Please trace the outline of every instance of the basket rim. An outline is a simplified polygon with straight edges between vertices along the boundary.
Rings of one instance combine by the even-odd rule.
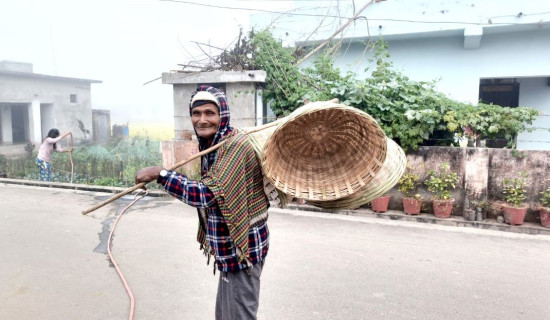
[[[296,110],[288,116],[284,118],[273,133],[267,139],[264,145],[262,153],[262,166],[265,170],[264,173],[269,181],[277,188],[288,194],[310,200],[319,200],[326,201],[333,200],[349,196],[353,194],[358,190],[363,188],[367,183],[373,179],[380,170],[386,157],[387,147],[386,137],[382,129],[373,117],[361,110],[357,108],[337,103],[323,101],[308,104]],[[342,111],[347,115],[349,111],[358,119],[362,119],[369,124],[369,132],[373,132],[377,133],[370,139],[376,139],[377,146],[381,150],[376,150],[379,158],[373,157],[363,157],[362,162],[357,164],[357,167],[374,162],[373,169],[367,166],[368,170],[359,175],[352,177],[345,176],[345,184],[341,185],[329,185],[328,183],[323,186],[309,185],[301,185],[297,183],[291,186],[282,182],[289,174],[283,176],[275,174],[275,168],[277,166],[270,163],[274,161],[269,159],[271,150],[279,134],[284,133],[286,127],[291,125],[301,117],[307,114],[312,114],[318,112],[326,112],[327,110],[336,111]],[[277,170],[282,169],[278,166]]]

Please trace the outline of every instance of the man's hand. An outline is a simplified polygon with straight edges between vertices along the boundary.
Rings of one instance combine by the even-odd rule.
[[[142,169],[138,172],[137,173],[135,177],[135,184],[138,184],[143,182],[147,184],[148,183],[152,181],[156,181],[159,176],[160,172],[163,168],[160,166],[150,166],[152,167],[147,167]]]

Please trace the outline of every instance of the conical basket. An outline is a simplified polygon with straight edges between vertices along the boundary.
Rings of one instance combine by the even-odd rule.
[[[395,186],[404,173],[406,166],[406,156],[402,149],[392,139],[386,138],[387,146],[386,158],[382,167],[373,179],[365,186],[352,195],[331,201],[308,201],[311,205],[327,209],[352,209],[357,208],[383,195]]]
[[[302,106],[285,118],[277,120],[281,122],[272,132],[263,146],[262,165],[265,177],[278,189],[288,195],[317,203],[349,197],[366,188],[381,169],[386,159],[387,145],[385,134],[374,119],[364,112],[352,107],[330,102],[314,102]]]

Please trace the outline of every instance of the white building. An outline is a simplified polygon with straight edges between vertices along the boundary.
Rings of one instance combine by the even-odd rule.
[[[91,139],[93,135],[92,122],[91,83],[100,83],[102,81],[45,75],[33,73],[32,64],[8,61],[0,61],[0,154],[15,154],[24,152],[23,145],[29,142],[39,145],[51,128],[58,128],[60,132],[71,131],[75,141]],[[89,130],[89,134],[82,132],[80,121],[84,130]]]
[[[521,133],[518,137],[518,149],[550,150],[550,51],[550,0],[486,0],[482,1],[452,0],[433,1],[423,0],[389,0],[373,2],[364,8],[370,1],[319,1],[311,2],[295,1],[295,9],[287,16],[259,14],[252,17],[252,24],[259,28],[271,25],[275,36],[282,39],[286,44],[316,46],[330,37],[353,16],[358,15],[351,24],[332,39],[332,44],[341,41],[341,49],[335,60],[335,65],[343,71],[352,70],[360,76],[365,76],[370,52],[364,48],[368,40],[376,41],[380,36],[389,43],[389,52],[395,69],[415,80],[426,81],[437,80],[437,89],[459,101],[475,103],[481,100],[511,107],[526,106],[536,108],[540,114],[533,127],[542,128],[530,133]]]

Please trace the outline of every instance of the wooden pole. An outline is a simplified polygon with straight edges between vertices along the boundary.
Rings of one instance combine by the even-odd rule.
[[[140,188],[143,188],[147,183],[140,183],[127,189],[100,203],[86,210],[82,211],[82,214],[85,215],[98,209],[113,201],[114,201]],[[223,141],[190,157],[175,164],[167,169],[170,170],[174,170],[193,160],[211,152],[217,149],[224,144],[228,140],[223,140]],[[280,121],[276,121],[255,128],[245,132],[244,134],[249,134],[257,132],[280,124]],[[335,98],[326,102],[334,103],[339,103],[339,98]]]
[[[82,214],[85,215],[98,209],[113,201],[114,201],[140,188],[142,188],[147,184],[142,182],[117,194],[106,200],[86,210],[82,211]],[[223,145],[228,140],[224,140],[219,143],[190,157],[175,164],[167,169],[170,170],[174,170],[193,160],[211,152],[217,149]],[[274,122],[267,124],[263,125],[249,131],[245,132],[245,134],[248,134],[260,131],[274,126],[279,124],[279,122]]]
[[[72,149],[69,151],[69,155],[71,164],[71,178],[70,182],[72,185],[73,181],[74,171],[74,166],[72,154],[72,150],[74,146],[74,142],[72,133],[70,133],[70,144],[69,149]]]

